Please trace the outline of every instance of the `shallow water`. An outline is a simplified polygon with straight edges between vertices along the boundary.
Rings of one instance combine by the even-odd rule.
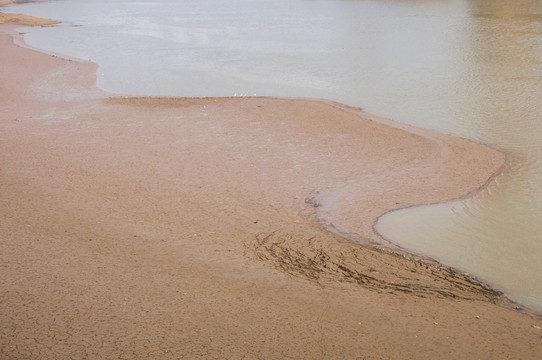
[[[542,2],[534,0],[365,1],[303,0],[188,0],[106,1],[65,0],[46,2],[39,1],[11,6],[8,11],[64,20],[63,26],[25,30],[27,44],[46,51],[89,60],[99,63],[98,86],[113,92],[139,95],[198,96],[266,95],[325,98],[364,108],[370,112],[415,125],[457,135],[495,146],[509,154],[510,165],[487,189],[467,200],[398,211],[386,215],[379,221],[378,230],[388,239],[409,249],[429,255],[472,274],[502,290],[513,299],[542,311],[542,198],[542,31]]]

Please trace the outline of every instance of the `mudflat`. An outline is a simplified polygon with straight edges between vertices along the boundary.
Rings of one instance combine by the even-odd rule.
[[[493,149],[458,138],[404,126],[342,105],[320,101],[261,98],[135,98],[110,95],[95,87],[96,64],[65,60],[14,45],[15,24],[0,25],[0,177],[0,353],[2,358],[272,359],[276,358],[321,359],[538,359],[542,351],[542,323],[536,315],[528,315],[509,306],[502,294],[467,276],[435,262],[406,253],[385,242],[372,228],[377,218],[388,210],[457,198],[484,186],[505,163],[505,155]]]

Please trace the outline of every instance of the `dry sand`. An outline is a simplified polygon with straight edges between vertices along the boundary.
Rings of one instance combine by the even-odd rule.
[[[30,16],[23,14],[16,14],[6,13],[0,12],[0,24],[8,23],[12,23],[25,26],[47,26],[57,24],[60,22],[54,20]],[[9,0],[0,0],[0,6],[12,4],[13,2]]]
[[[501,305],[507,301],[499,292],[437,263],[407,255],[390,246],[360,244],[383,244],[372,224],[386,210],[456,198],[483,186],[503,165],[506,157],[498,151],[460,139],[402,126],[341,105],[315,101],[254,98],[167,99],[114,97],[95,88],[95,64],[60,59],[13,45],[14,25],[0,25],[0,268],[0,359],[138,358],[157,359],[538,359],[542,353],[541,319]]]

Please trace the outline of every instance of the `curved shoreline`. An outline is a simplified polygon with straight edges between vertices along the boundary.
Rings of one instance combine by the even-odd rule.
[[[483,185],[463,195],[452,199],[416,205],[389,210],[377,217],[373,224],[374,231],[383,239],[387,242],[395,246],[409,254],[416,256],[421,256],[433,261],[438,261],[427,255],[418,254],[403,248],[386,237],[376,228],[380,219],[382,217],[395,212],[403,210],[412,209],[429,206],[445,204],[468,199],[472,197],[486,189],[494,182],[496,178],[503,174],[508,168],[510,164],[509,156],[501,150],[496,150],[502,153],[505,157],[503,164],[496,172],[491,175]],[[483,281],[473,276],[478,281]],[[484,146],[491,146],[482,144]],[[455,269],[459,271],[461,270]]]
[[[91,299],[105,287],[80,288],[90,278],[114,285],[118,280],[132,284],[141,292],[140,281],[148,277],[131,264],[148,268],[159,257],[162,267],[176,276],[154,286],[148,296],[158,308],[164,291],[173,298],[179,281],[199,293],[199,301],[192,305],[179,298],[177,305],[163,308],[173,316],[180,303],[190,310],[189,315],[206,325],[199,330],[213,337],[213,320],[197,312],[203,307],[220,317],[219,324],[229,324],[232,318],[243,320],[243,312],[250,316],[237,326],[250,331],[244,334],[270,357],[278,349],[300,356],[299,348],[309,355],[320,339],[309,331],[317,325],[310,315],[322,310],[321,319],[341,327],[342,339],[328,329],[326,342],[342,345],[342,356],[389,333],[397,345],[376,350],[382,357],[415,353],[416,349],[409,344],[409,331],[423,331],[426,345],[436,341],[435,332],[459,337],[454,346],[470,344],[462,334],[480,334],[484,339],[494,337],[487,347],[456,349],[468,357],[507,345],[528,359],[540,347],[529,319],[491,304],[501,297],[486,287],[435,264],[423,264],[360,246],[318,230],[312,211],[322,209],[337,193],[337,183],[366,175],[346,172],[365,158],[359,152],[371,152],[377,159],[364,165],[377,167],[382,159],[381,148],[363,147],[359,140],[372,141],[380,133],[389,144],[388,129],[371,123],[371,115],[363,114],[353,118],[321,102],[258,98],[224,99],[109,98],[87,79],[95,67],[23,52],[19,59],[34,56],[33,63],[43,65],[28,86],[15,85],[5,100],[2,125],[5,174],[0,184],[6,198],[3,219],[6,240],[16,234],[17,246],[6,259],[14,279],[33,270],[31,265],[15,268],[39,245],[40,282],[47,284],[43,297],[61,287],[67,296],[61,301],[45,302],[37,314],[63,307],[69,316],[78,316],[71,299],[76,295]],[[294,338],[299,331],[306,342],[291,348],[281,336],[268,349],[249,325],[259,314]],[[408,320],[407,312],[417,314],[407,333],[395,332],[393,325],[380,325],[371,310],[376,308],[387,315],[387,321]],[[138,299],[138,294],[119,285],[110,289],[111,308],[101,310],[106,314],[117,314],[124,295]],[[48,261],[47,254],[75,260],[82,277]],[[363,339],[353,335],[361,322],[350,329],[347,319],[355,313],[372,334]],[[306,196],[316,185],[321,184],[322,207],[304,203]],[[188,278],[167,260],[178,258],[199,271]],[[36,315],[29,308],[7,322],[28,325]],[[124,270],[103,278],[94,266],[95,262]],[[503,325],[525,333],[521,341],[503,336]],[[404,149],[418,141],[419,135],[403,134],[392,137],[404,141]],[[218,289],[227,302],[218,302],[212,289],[223,280],[230,286]],[[432,348],[433,355],[451,356],[450,348],[442,345]],[[162,317],[156,312],[148,329],[163,329]],[[17,290],[29,305],[32,282]],[[290,322],[281,313],[303,322],[291,332],[283,325]],[[436,329],[431,318],[446,318],[446,332]],[[473,309],[483,312],[484,323],[468,320]],[[424,148],[446,154],[447,149],[428,141]],[[256,351],[232,335],[226,341]],[[329,304],[323,294],[349,301]],[[324,161],[329,175],[312,169]],[[97,322],[100,313],[91,313],[87,326]],[[278,328],[259,329],[264,339]],[[196,332],[182,329],[197,346]],[[246,289],[259,289],[256,301]],[[139,310],[146,302],[142,299],[131,306]],[[10,295],[15,284],[2,284]],[[396,161],[417,160],[416,154]],[[322,129],[335,138],[327,141]],[[366,125],[356,123],[363,118],[370,120]],[[14,299],[7,298],[6,308],[10,308]],[[47,337],[47,332],[36,331],[37,336]],[[245,300],[238,303],[233,300],[237,295]],[[303,161],[318,161],[307,167]],[[120,334],[121,326],[109,334]],[[194,322],[187,329],[199,329]],[[327,115],[335,121],[331,127]],[[170,199],[184,199],[180,204]],[[90,237],[92,242],[78,240]],[[96,341],[104,337],[94,334]]]

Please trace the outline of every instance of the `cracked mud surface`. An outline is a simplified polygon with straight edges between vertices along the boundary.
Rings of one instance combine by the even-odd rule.
[[[371,116],[348,108],[320,102],[257,98],[247,99],[180,99],[112,98],[94,87],[94,64],[61,60],[12,45],[13,26],[7,25],[0,36],[0,348],[0,359],[478,359],[537,359],[542,351],[540,320],[498,305],[503,296],[474,280],[426,259],[418,259],[390,248],[378,249],[371,245],[381,241],[372,228],[374,219],[388,209],[455,198],[481,186],[503,163],[502,154],[482,146],[438,134],[396,129],[371,120]],[[349,239],[325,230],[332,224]]]

